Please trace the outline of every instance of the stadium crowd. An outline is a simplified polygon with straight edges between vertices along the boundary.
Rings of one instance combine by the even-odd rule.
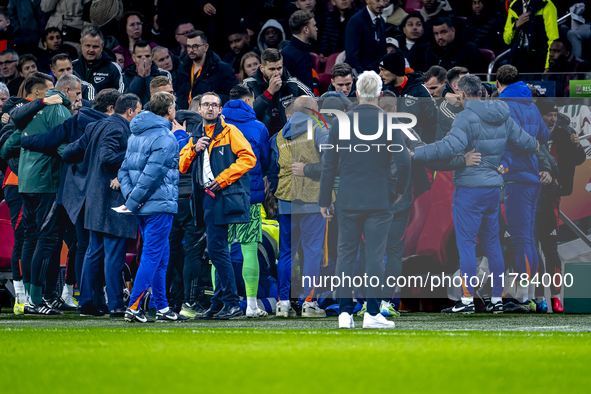
[[[586,160],[578,135],[555,102],[521,80],[520,73],[531,73],[526,80],[555,81],[557,97],[569,96],[569,80],[589,70],[590,8],[578,7],[580,23],[571,29],[557,23],[575,1],[556,4],[549,0],[417,0],[386,0],[206,1],[156,0],[8,0],[0,10],[0,98],[2,121],[0,140],[4,198],[10,210],[15,242],[11,263],[15,293],[14,314],[57,315],[76,309],[83,316],[104,316],[140,322],[150,321],[149,310],[157,321],[267,316],[270,311],[280,316],[324,317],[331,298],[340,306],[339,327],[351,328],[353,311],[363,314],[365,328],[391,328],[395,324],[385,317],[397,316],[393,293],[368,290],[356,310],[350,287],[328,296],[310,282],[301,282],[301,294],[293,294],[292,272],[315,278],[322,272],[352,272],[357,264],[379,277],[401,274],[406,229],[415,199],[430,188],[434,171],[454,171],[454,222],[461,274],[476,275],[476,248],[478,232],[491,272],[501,276],[506,269],[499,237],[499,201],[503,192],[516,271],[527,276],[513,300],[503,304],[501,286],[495,280],[485,310],[492,313],[548,311],[545,299],[529,281],[536,272],[559,272],[556,211],[561,197],[572,193],[575,168]],[[342,111],[372,132],[386,112],[410,113],[418,120],[412,130],[394,132],[393,141],[405,148],[399,154],[383,152],[369,159],[361,153],[321,149],[339,144],[338,123],[317,122],[318,110]],[[474,288],[463,282],[461,296],[445,313],[475,313]],[[486,73],[493,58],[508,50],[507,64],[495,69],[496,84],[483,83],[475,74]],[[139,246],[141,258],[130,289],[125,254],[131,244]],[[62,243],[69,247],[64,287],[57,289]],[[560,287],[552,287],[552,310],[561,313]],[[539,264],[538,241],[546,264]]]

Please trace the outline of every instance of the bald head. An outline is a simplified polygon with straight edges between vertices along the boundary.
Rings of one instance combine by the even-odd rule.
[[[308,114],[312,114],[311,113],[310,109],[317,111],[318,109],[317,103],[315,99],[311,97],[306,96],[302,96],[297,98],[294,103],[294,109],[293,107],[294,112],[300,112]]]

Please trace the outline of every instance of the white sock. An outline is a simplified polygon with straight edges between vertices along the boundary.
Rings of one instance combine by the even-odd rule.
[[[25,303],[26,301],[25,289],[23,281],[22,280],[20,281],[14,281],[13,284],[15,289],[16,297],[16,302],[19,304]]]
[[[167,313],[169,311],[169,307],[167,306],[166,308],[159,310],[157,310],[161,313]]]
[[[64,285],[61,297],[65,300],[68,296],[72,296],[73,297],[74,292],[73,287],[74,289],[74,285]]]
[[[462,302],[464,305],[468,305],[473,302],[473,298],[472,296],[470,297],[464,297],[462,296],[461,298]]]
[[[492,297],[491,300],[492,303],[495,304],[499,302],[502,302],[502,297]]]
[[[257,301],[256,297],[247,297],[247,304],[250,309],[256,309],[258,305],[257,306]]]
[[[529,284],[528,298],[530,299],[534,299],[535,297],[536,285],[532,283]]]
[[[521,303],[525,303],[528,299],[529,285],[522,286],[521,284],[517,284],[516,293],[515,299],[519,302]]]
[[[555,298],[559,300],[560,302],[560,296],[558,295],[550,297],[553,298]]]

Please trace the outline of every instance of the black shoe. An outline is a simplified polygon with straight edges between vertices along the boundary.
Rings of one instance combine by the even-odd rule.
[[[473,314],[475,313],[475,309],[474,302],[470,302],[470,303],[466,305],[460,300],[458,300],[453,306],[442,310],[441,312],[445,314]]]
[[[205,311],[200,315],[195,316],[194,320],[210,320],[218,313],[222,311],[219,309],[210,307],[210,308]]]
[[[47,300],[44,299],[45,304],[50,307],[54,309],[57,309],[63,311],[76,311],[77,307],[66,304],[62,297],[57,297]]]
[[[45,305],[37,306],[27,303],[24,308],[24,314],[27,315],[53,316],[59,315],[63,315],[63,312]]]
[[[126,308],[122,307],[123,308],[117,308],[113,310],[112,309],[109,313],[110,318],[120,318],[125,316]]]
[[[493,304],[492,301],[489,301],[486,306],[485,311],[486,313],[501,314],[504,312],[502,301],[496,302],[498,303]]]
[[[135,322],[146,323],[152,323],[155,321],[150,319],[149,319],[144,313],[142,309],[135,310],[128,307],[124,315],[124,320],[131,323]]]
[[[158,311],[157,314],[157,322],[174,321],[185,321],[189,319],[189,317],[178,314],[171,309],[169,307],[169,311],[165,313]]]
[[[514,300],[514,301],[509,302],[503,306],[504,313],[516,314],[529,313],[529,302],[523,303],[517,302],[519,301]]]
[[[243,315],[241,308],[238,306],[224,306],[219,312],[213,315],[213,319],[220,320],[226,320]]]
[[[94,304],[90,304],[86,306],[80,306],[78,307],[78,311],[80,314],[80,316],[87,317],[101,317],[105,315],[102,311],[97,308]]]

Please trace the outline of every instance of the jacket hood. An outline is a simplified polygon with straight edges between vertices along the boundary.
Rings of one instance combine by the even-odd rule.
[[[67,108],[69,109],[71,105],[71,103],[67,97],[63,92],[53,89],[49,89],[46,95],[46,97],[50,97],[56,95],[56,94],[60,96],[62,98],[63,102],[62,104]]]
[[[108,115],[94,109],[86,107],[81,107],[78,112],[77,118],[78,117],[82,122],[86,120],[86,124],[90,123],[95,121],[104,119],[108,117]]]
[[[421,72],[413,72],[411,73],[407,73],[406,75],[408,78],[407,85],[406,83],[405,87],[413,87],[417,85],[421,85],[424,84],[424,80]]]
[[[499,98],[514,101],[526,105],[532,105],[532,94],[530,88],[522,81],[515,83],[508,86],[500,93]]]
[[[312,117],[306,114],[299,112],[295,112],[290,118],[286,124],[283,129],[283,137],[288,140],[293,140],[304,134],[308,131],[308,120],[311,119],[314,125],[315,122]]]
[[[269,27],[274,27],[280,30],[282,35],[282,37],[281,41],[286,40],[286,36],[284,30],[282,26],[278,21],[274,19],[270,19],[265,23],[261,29],[257,39],[257,41],[258,47],[262,54],[262,52],[267,49],[267,45],[263,43],[263,34],[265,30]]]
[[[137,135],[141,134],[146,131],[151,129],[155,129],[164,128],[170,131],[172,129],[172,125],[169,121],[164,118],[153,113],[148,111],[144,111],[134,117],[130,124],[130,127],[132,134]]]
[[[191,111],[185,110],[176,110],[176,120],[182,125],[185,121],[187,122],[186,127],[186,131],[188,135],[193,135],[194,131],[198,130],[198,126],[202,123],[202,119],[201,115]]]
[[[506,121],[510,115],[510,111],[507,104],[498,100],[489,100],[485,101],[475,100],[466,100],[465,104],[465,108],[474,112],[485,122],[491,124],[500,124]]]
[[[423,17],[425,21],[426,22],[430,19],[434,17],[436,15],[441,11],[452,11],[452,7],[450,5],[447,0],[439,0],[439,3],[437,8],[435,12],[428,14],[424,7],[420,10],[420,13]]]
[[[227,102],[222,111],[222,115],[227,119],[236,122],[244,123],[252,121],[257,120],[256,115],[252,107],[242,100],[237,99]]]

